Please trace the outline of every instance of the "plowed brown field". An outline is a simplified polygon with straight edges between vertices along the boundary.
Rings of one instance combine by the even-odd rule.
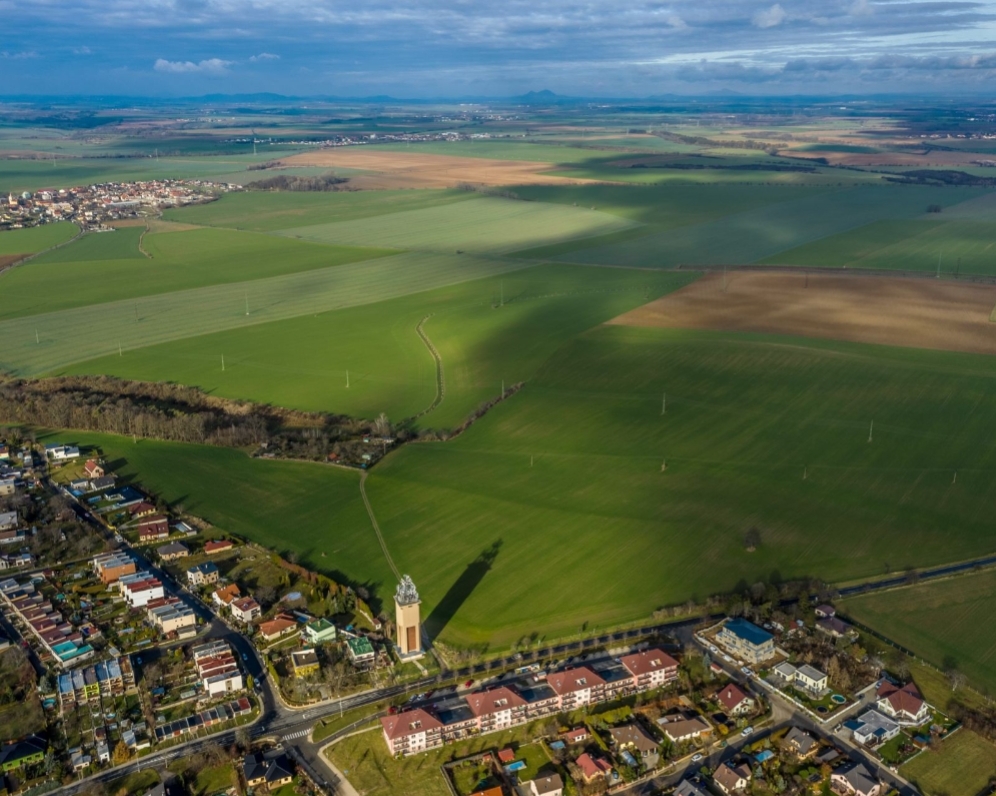
[[[448,188],[463,183],[482,185],[568,184],[582,181],[562,178],[550,173],[555,165],[543,163],[366,149],[361,147],[346,147],[304,153],[280,159],[282,164],[289,167],[315,166],[364,170],[372,173],[350,175],[350,187],[366,189],[433,188]]]
[[[988,320],[996,302],[996,286],[970,285],[924,279],[819,275],[806,274],[735,271],[729,275],[710,274],[677,291],[613,319],[609,324],[785,334],[910,347],[996,354],[996,325]]]

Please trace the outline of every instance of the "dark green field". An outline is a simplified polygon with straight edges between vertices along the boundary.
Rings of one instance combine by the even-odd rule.
[[[7,231],[0,233],[0,255],[23,254],[38,252],[69,241],[78,233],[78,227],[66,221],[29,228]]]

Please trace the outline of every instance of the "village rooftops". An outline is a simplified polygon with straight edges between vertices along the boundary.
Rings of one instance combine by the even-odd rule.
[[[773,638],[772,634],[753,624],[741,618],[735,618],[730,620],[725,624],[724,629],[753,645],[762,645],[772,640]]]
[[[398,714],[381,718],[382,727],[386,736],[392,740],[399,739],[418,732],[427,732],[438,729],[442,729],[444,723],[423,709],[419,708]]]
[[[582,666],[549,675],[547,681],[550,687],[559,695],[575,692],[605,684],[605,680],[588,667]]]
[[[592,780],[599,776],[605,776],[612,771],[612,766],[604,758],[593,756],[586,752],[578,757],[575,762],[581,771],[586,780]]]
[[[745,699],[749,699],[748,695],[736,684],[731,683],[723,687],[717,694],[717,700],[728,712],[735,711]]]
[[[638,677],[660,671],[677,670],[678,664],[677,660],[660,650],[656,648],[621,657],[621,663],[631,675]]]

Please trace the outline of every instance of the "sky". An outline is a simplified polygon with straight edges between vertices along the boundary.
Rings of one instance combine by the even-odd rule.
[[[591,0],[111,0],[0,0],[0,94],[112,94],[158,96],[189,96],[211,93],[276,92],[296,96],[498,97],[545,89],[573,97],[631,97],[735,91],[752,95],[896,93],[993,93],[996,75],[996,0]]]

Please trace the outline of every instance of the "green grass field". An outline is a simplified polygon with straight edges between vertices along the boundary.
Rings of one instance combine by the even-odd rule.
[[[996,746],[976,734],[966,730],[960,730],[942,743],[939,748],[926,751],[902,767],[899,772],[924,793],[939,796],[976,796],[987,791],[990,780],[996,767]]]
[[[2,289],[5,300],[0,309],[0,320],[9,319],[193,289],[301,273],[396,254],[394,250],[381,248],[327,246],[254,233],[212,229],[146,234],[143,246],[151,257],[143,257],[136,246],[142,229],[133,227],[112,232],[88,235],[14,270],[4,277]],[[133,251],[131,260],[123,257]]]
[[[224,530],[239,534],[281,552],[295,552],[301,561],[342,581],[365,585],[382,597],[393,592],[394,583],[367,516],[359,492],[359,472],[318,464],[252,459],[240,450],[144,440],[134,444],[130,438],[69,431],[54,433],[45,438],[99,447],[111,468],[121,477],[138,479],[143,486]]]
[[[281,230],[279,234],[324,243],[359,245],[376,241],[382,246],[452,253],[456,251],[496,253],[561,242],[575,238],[595,236],[628,228],[632,222],[610,214],[579,208],[487,197],[482,197],[446,206],[400,212],[385,216]]]
[[[996,274],[996,222],[961,220],[955,221],[918,219],[880,221],[787,251],[762,261],[766,263],[829,267],[864,268],[935,272],[939,270],[942,275],[961,274]]]
[[[952,663],[967,676],[975,687],[989,692],[996,691],[996,632],[985,619],[996,609],[996,571],[983,571],[938,582],[921,584],[878,594],[850,598],[842,605],[856,619],[915,652],[944,670]]]
[[[78,233],[78,228],[73,224],[66,222],[60,222],[24,229],[12,230],[0,232],[0,256],[14,254],[24,254],[38,252],[71,240]]]
[[[33,264],[44,264],[88,261],[142,259],[143,255],[139,249],[139,242],[145,227],[126,227],[112,231],[87,233],[70,244],[41,255],[34,260]]]
[[[936,189],[918,186],[870,186],[831,191],[821,191],[804,198],[794,197],[787,201],[729,215],[714,221],[684,227],[612,245],[584,249],[555,258],[563,261],[648,267],[670,267],[680,264],[741,264],[754,262],[814,241],[819,249],[822,239],[868,223],[872,219],[902,219],[922,215],[930,203],[953,204],[979,194],[978,189]]]
[[[226,227],[263,232],[342,221],[348,221],[391,213],[445,205],[473,198],[475,194],[462,191],[418,190],[393,191],[368,191],[321,193],[255,192],[229,193],[212,203],[168,210],[164,214],[164,218],[174,221],[220,227]],[[258,172],[263,178],[268,172]]]
[[[458,425],[478,404],[498,394],[503,379],[507,385],[528,378],[564,342],[584,330],[692,280],[690,274],[658,274],[567,266],[540,266],[488,280],[469,282],[379,303],[185,339],[80,363],[65,370],[72,373],[107,373],[139,380],[165,380],[196,385],[212,393],[310,410],[324,410],[374,418],[382,411],[396,421],[428,408],[435,394],[435,364],[414,329],[422,318],[433,315],[424,328],[443,358],[446,383],[446,400],[420,424],[441,429]],[[220,354],[225,354],[226,370],[221,372]],[[494,309],[503,291],[506,304]]]
[[[738,582],[809,576],[836,581],[992,552],[986,497],[996,488],[996,458],[987,442],[996,429],[995,371],[988,357],[781,338],[603,327],[587,333],[560,349],[522,391],[453,443],[407,446],[373,471],[367,487],[395,561],[419,583],[430,627],[451,643],[506,645],[532,633],[563,634],[646,616],[656,607],[735,588]],[[501,543],[498,557],[477,588],[466,588],[465,568],[494,543]],[[743,534],[754,525],[762,531],[762,548],[751,555],[743,549]],[[662,392],[667,392],[667,415],[661,416]],[[866,442],[874,419],[874,444]]]

